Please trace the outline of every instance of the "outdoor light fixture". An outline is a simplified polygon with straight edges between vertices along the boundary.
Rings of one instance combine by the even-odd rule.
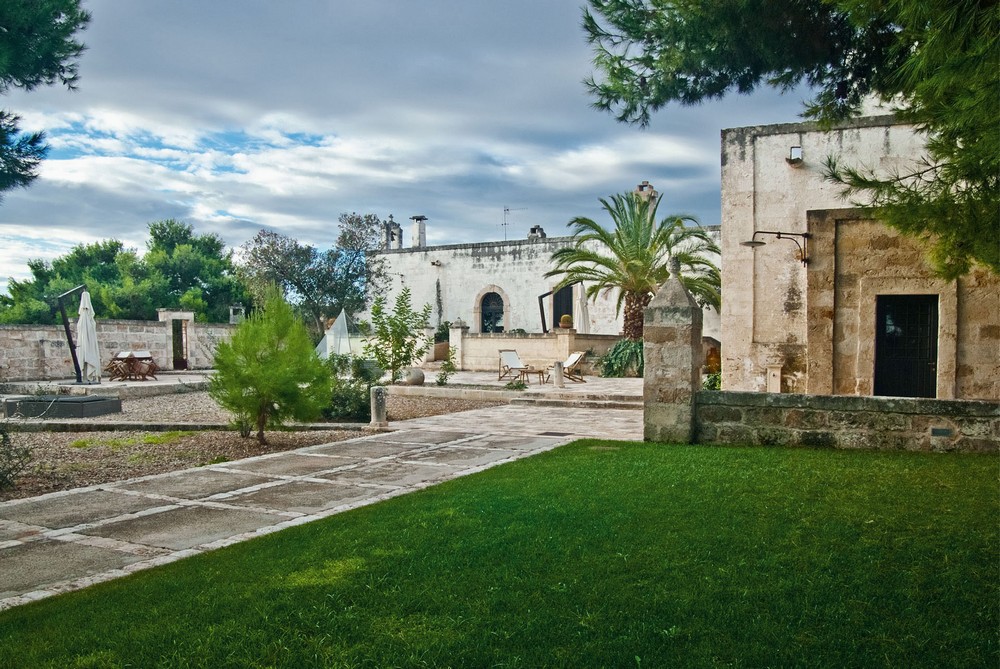
[[[793,166],[798,166],[802,164],[803,160],[803,151],[801,146],[791,146],[790,148],[788,157],[786,157],[786,162]]]
[[[443,263],[439,260],[434,260],[429,263],[433,266],[437,267],[441,267]]]
[[[795,233],[776,231],[755,231],[751,240],[741,242],[740,245],[752,248],[756,248],[766,245],[764,241],[757,239],[757,235],[772,235],[779,239],[787,239],[794,242],[799,250],[799,258],[804,266],[808,265],[809,261],[808,254],[808,239],[812,236],[808,233]],[[801,244],[797,238],[802,238]]]

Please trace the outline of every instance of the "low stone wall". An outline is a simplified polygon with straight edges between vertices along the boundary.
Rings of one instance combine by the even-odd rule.
[[[846,396],[833,396],[722,391],[699,391],[695,397],[695,442],[705,444],[740,444],[826,447],[853,449],[936,451],[993,452],[1000,450],[1000,403],[969,400],[947,400]]]
[[[63,325],[0,325],[0,382],[7,381],[71,379],[76,376]],[[101,360],[106,362],[119,352],[125,350],[148,350],[160,368],[169,369],[173,367],[172,329],[169,321],[99,320],[96,325]],[[188,328],[188,367],[192,369],[206,369],[211,367],[217,342],[230,338],[234,326],[227,324],[204,324],[198,323]],[[76,342],[76,323],[72,322],[70,329]]]
[[[583,367],[585,374],[595,374],[594,365],[620,337],[615,335],[602,335],[580,334],[570,328],[545,334],[536,333],[524,334],[503,333],[489,334],[464,334],[460,345],[455,349],[461,353],[461,360],[455,360],[460,370],[485,371],[498,369],[499,349],[514,349],[524,363],[539,368],[545,368],[557,361],[564,361],[573,351],[584,351],[589,353]]]

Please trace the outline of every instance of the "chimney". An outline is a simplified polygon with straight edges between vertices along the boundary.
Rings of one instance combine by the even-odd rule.
[[[415,215],[410,217],[413,222],[412,235],[411,248],[422,248],[426,246],[426,223],[427,217],[422,215]]]
[[[381,241],[383,250],[398,249],[402,249],[402,230],[400,225],[394,221],[392,215],[390,214],[387,221],[383,222],[382,237]]]
[[[643,181],[638,185],[634,191],[635,194],[648,201],[655,201],[659,194],[648,181]]]
[[[530,228],[528,235],[528,239],[542,239],[546,238],[546,234],[543,228],[539,225],[535,225]]]

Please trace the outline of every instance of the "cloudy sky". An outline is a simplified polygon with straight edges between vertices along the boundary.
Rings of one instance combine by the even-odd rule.
[[[24,130],[45,129],[52,149],[37,181],[28,189],[7,192],[0,208],[0,291],[9,277],[28,277],[27,259],[59,256],[77,244],[115,237],[142,251],[148,222],[176,217],[237,247],[265,227],[326,249],[335,238],[338,214],[353,211],[395,217],[409,238],[409,216],[427,215],[429,244],[523,238],[533,224],[559,236],[572,216],[600,217],[599,199],[649,180],[665,197],[661,212],[693,213],[705,224],[719,223],[719,136],[722,128],[797,120],[803,95],[780,96],[772,92],[660,112],[646,130],[617,123],[611,116],[592,109],[582,81],[591,71],[591,53],[580,28],[581,0],[506,0],[502,2],[347,0],[84,0],[94,19],[81,37],[88,47],[81,61],[79,91],[55,87],[6,95],[0,104],[22,116]]]

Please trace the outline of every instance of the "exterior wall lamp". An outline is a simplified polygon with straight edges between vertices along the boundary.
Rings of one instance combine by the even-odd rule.
[[[441,267],[443,263],[439,260],[434,260],[429,263],[433,266],[437,267]]]
[[[770,235],[774,236],[778,239],[787,239],[794,242],[799,250],[799,258],[804,266],[807,266],[809,262],[808,251],[808,240],[812,235],[809,233],[796,233],[776,231],[755,231],[751,240],[741,242],[740,245],[752,248],[756,248],[766,245],[764,241],[757,239],[757,235]],[[801,238],[801,244],[797,238]]]
[[[790,165],[797,167],[801,165],[803,161],[803,150],[801,146],[791,146],[789,150],[789,154],[785,161]]]

